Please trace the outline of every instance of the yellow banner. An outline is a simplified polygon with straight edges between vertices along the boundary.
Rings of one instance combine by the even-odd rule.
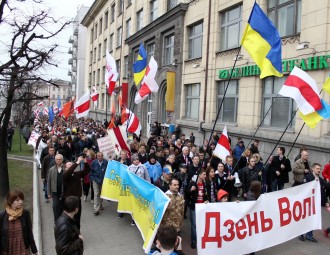
[[[173,112],[174,112],[175,102],[175,86],[176,76],[176,72],[167,72],[167,88],[165,100],[166,102],[166,111]]]

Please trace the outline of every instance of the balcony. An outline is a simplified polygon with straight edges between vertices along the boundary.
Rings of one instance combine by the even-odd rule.
[[[73,39],[71,35],[68,42],[70,43],[73,43]]]
[[[68,49],[68,53],[70,54],[73,54],[73,51],[71,47]]]
[[[79,30],[77,29],[79,28],[75,28],[74,31],[74,35],[78,35]]]
[[[72,76],[72,73],[69,69],[68,74],[68,76]]]
[[[78,42],[76,41],[73,42],[73,47],[76,48],[78,47]]]
[[[72,72],[77,72],[77,67],[75,66],[72,67]]]
[[[73,65],[73,59],[71,57],[68,61],[68,65]]]

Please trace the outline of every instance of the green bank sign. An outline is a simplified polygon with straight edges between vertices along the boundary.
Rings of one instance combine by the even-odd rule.
[[[330,59],[330,55],[326,55],[322,56],[315,56],[307,58],[300,59],[282,60],[282,67],[283,73],[291,72],[295,65],[305,71],[312,70],[318,70],[322,69],[329,68],[328,59]],[[256,65],[249,65],[247,66],[243,66],[234,68],[232,75],[233,78],[238,77],[260,76],[260,68]],[[229,79],[230,75],[232,69],[223,69],[219,71],[219,79]]]

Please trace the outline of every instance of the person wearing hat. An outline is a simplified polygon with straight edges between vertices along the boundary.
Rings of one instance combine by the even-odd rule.
[[[157,186],[165,193],[169,188],[169,182],[171,178],[173,171],[171,166],[169,165],[164,165],[163,170],[163,172],[161,176],[155,184]]]
[[[238,142],[235,147],[233,151],[233,157],[237,160],[239,160],[245,150],[245,148],[244,141],[241,139],[239,139]]]
[[[156,160],[156,158],[155,154],[150,154],[148,158],[148,161],[144,164],[148,171],[150,178],[152,184],[153,184],[158,181],[162,174],[162,167],[160,163]]]
[[[217,197],[218,202],[228,202],[228,198],[229,194],[228,192],[222,189],[221,188],[218,192]]]

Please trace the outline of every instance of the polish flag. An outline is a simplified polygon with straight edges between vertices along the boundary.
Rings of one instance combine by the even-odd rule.
[[[98,94],[96,86],[93,86],[92,95],[91,93],[91,98],[94,103],[94,108],[98,107],[97,106],[97,101],[99,97],[99,92]]]
[[[39,103],[38,101],[37,106],[43,106],[44,102],[42,101],[40,102]]]
[[[224,161],[225,161],[227,156],[230,155],[230,146],[228,137],[227,130],[226,126],[225,126],[221,135],[219,139],[215,149],[213,152],[213,154]]]
[[[126,152],[130,153],[129,147],[127,143],[127,139],[126,126],[120,125],[120,126],[112,128],[107,131],[111,142],[114,145],[115,149],[115,153],[118,157],[122,149],[128,151]]]
[[[116,65],[115,61],[111,55],[109,53],[107,49],[106,56],[106,64],[105,79],[105,83],[107,87],[107,90],[110,95],[111,96],[114,90],[118,76],[117,68]]]
[[[43,111],[44,116],[45,115],[49,115],[49,112],[48,107],[45,107]]]
[[[300,111],[305,115],[322,109],[322,105],[321,100],[319,94],[319,90],[316,83],[307,73],[295,66],[288,77],[284,84],[279,92],[280,95],[294,99]]]
[[[127,131],[131,133],[135,133],[138,137],[139,136],[142,128],[141,124],[139,120],[135,114],[131,111],[128,109],[126,109],[126,115],[127,121],[126,126],[127,124]]]
[[[141,102],[145,99],[147,98],[147,96],[153,92],[157,92],[159,88],[158,84],[156,83],[155,78],[158,69],[158,65],[157,63],[154,59],[152,56],[147,67],[146,73],[142,82],[141,81],[141,85],[140,89],[136,95],[135,99],[135,103],[137,104]]]
[[[75,107],[74,108],[76,112],[76,118],[79,118],[87,116],[89,112],[90,108],[90,92],[88,91],[75,103]]]

